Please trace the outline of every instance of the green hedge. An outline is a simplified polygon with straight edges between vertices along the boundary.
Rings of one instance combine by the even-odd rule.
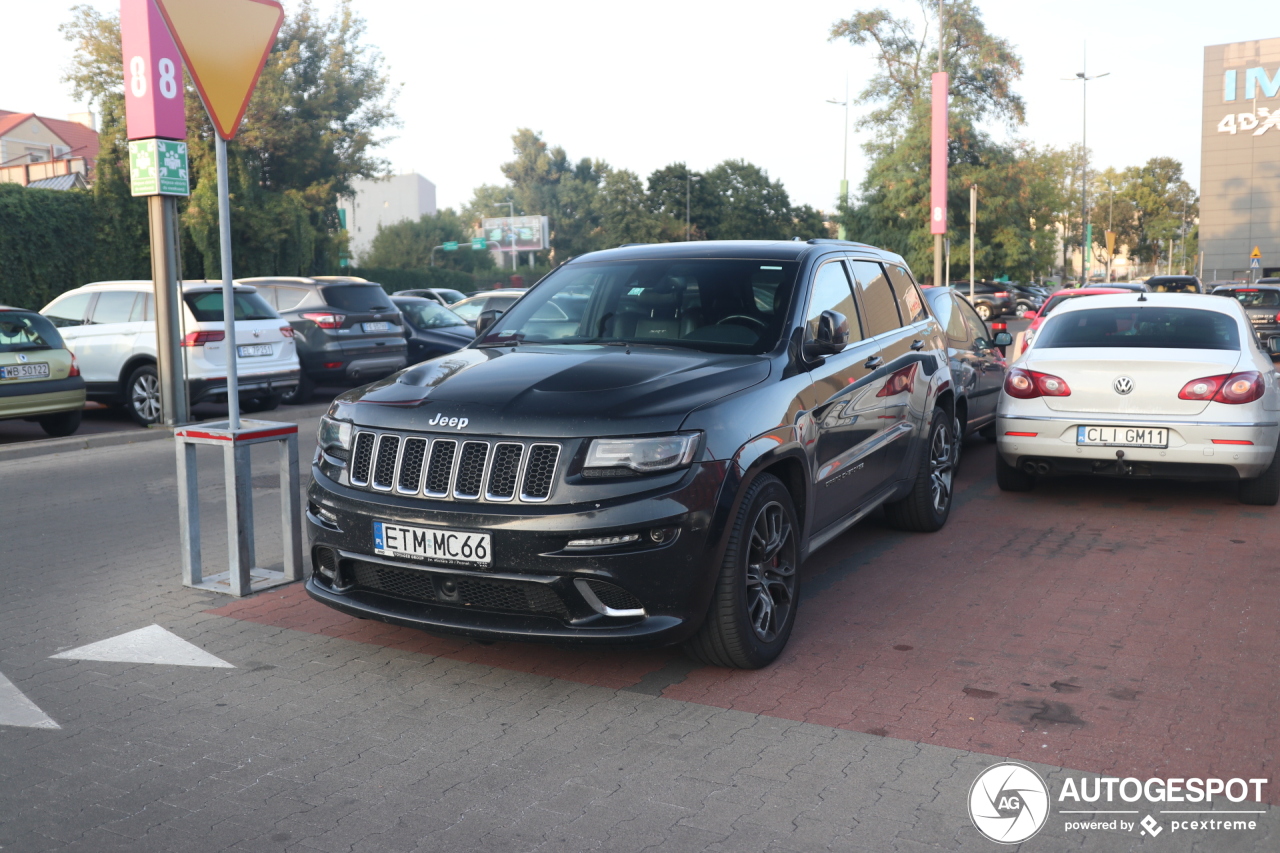
[[[85,192],[30,189],[17,184],[0,184],[0,304],[37,310],[57,295],[94,279],[96,251],[96,221],[93,196]]]

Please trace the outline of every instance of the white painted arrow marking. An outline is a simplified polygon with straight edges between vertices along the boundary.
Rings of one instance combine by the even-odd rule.
[[[51,656],[58,659],[85,660],[230,668],[234,666],[205,651],[158,625],[153,625]]]
[[[0,672],[0,725],[60,729],[59,725],[50,718],[9,680]]]

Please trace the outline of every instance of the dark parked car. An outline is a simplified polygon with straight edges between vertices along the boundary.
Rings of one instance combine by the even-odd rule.
[[[1016,303],[1014,295],[1006,283],[974,282],[972,303],[975,309],[985,321],[1007,314],[1013,314],[1016,310]],[[951,283],[952,288],[968,299],[970,292],[969,281]]]
[[[312,277],[270,277],[239,279],[240,283],[253,285],[293,328],[302,373],[297,387],[283,397],[284,402],[294,404],[309,401],[316,385],[356,385],[384,377],[406,366],[408,349],[401,316],[382,286],[360,278],[336,276]]]
[[[1150,291],[1145,282],[1127,281],[1122,282],[1115,282],[1103,284],[1097,286],[1137,292],[1148,292]]]
[[[430,299],[445,307],[461,301],[466,298],[465,294],[457,290],[446,288],[425,288],[423,289],[413,289],[397,291],[391,295],[395,296],[418,297]]]
[[[1246,311],[1254,330],[1266,350],[1269,339],[1280,336],[1280,280],[1275,280],[1277,284],[1240,285],[1216,288],[1211,292],[1215,295],[1234,297]]]
[[[1006,333],[998,341],[966,298],[945,288],[925,287],[924,292],[931,311],[945,331],[955,399],[958,445],[968,436],[976,432],[989,440],[994,440],[996,403],[1008,369],[1006,360],[998,345],[1010,345],[1013,339]]]
[[[1148,278],[1145,283],[1147,290],[1151,292],[1192,293],[1204,293],[1203,288],[1199,279],[1193,275],[1159,275]]]
[[[306,591],[322,603],[361,617],[485,639],[528,639],[583,644],[684,644],[691,656],[711,664],[755,669],[775,659],[788,641],[800,599],[799,570],[804,559],[879,506],[901,528],[931,532],[945,524],[951,507],[954,407],[944,334],[899,255],[835,239],[803,242],[695,242],[624,247],[580,256],[551,272],[467,347],[339,397],[322,420],[306,515],[315,568]],[[583,303],[578,319],[562,318],[555,299],[569,295]]]
[[[1048,297],[1048,292],[1041,288],[1030,285],[1014,283],[1009,283],[1007,287],[1015,299],[1015,314],[1019,316],[1037,311]]]
[[[523,289],[508,288],[481,292],[450,305],[450,309],[474,328],[481,312],[488,310],[505,311],[529,290]]]
[[[455,351],[471,342],[475,337],[474,329],[455,313],[436,302],[425,298],[392,296],[392,301],[405,320],[405,335],[409,345],[408,355],[409,363],[413,364]]]

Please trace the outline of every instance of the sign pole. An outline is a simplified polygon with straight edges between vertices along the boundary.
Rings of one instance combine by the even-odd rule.
[[[228,173],[226,142],[220,135],[215,135],[216,158],[223,306],[227,367],[227,401],[229,417],[229,428],[234,431],[240,429],[240,413],[236,353],[234,290],[232,276],[232,248],[231,244]]]
[[[147,198],[149,222],[153,285],[155,301],[157,344],[157,357],[162,409],[162,423],[170,427],[189,423],[191,419],[184,372],[181,335],[181,296],[176,263],[178,248],[176,244],[176,197],[154,195]]]
[[[974,183],[970,188],[970,224],[969,257],[969,297],[971,304],[974,299],[975,253],[976,216],[977,204],[977,187]]]

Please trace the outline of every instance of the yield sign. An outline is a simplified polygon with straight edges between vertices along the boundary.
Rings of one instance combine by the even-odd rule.
[[[190,72],[217,132],[224,140],[234,138],[283,19],[283,9],[277,0],[155,0]]]

